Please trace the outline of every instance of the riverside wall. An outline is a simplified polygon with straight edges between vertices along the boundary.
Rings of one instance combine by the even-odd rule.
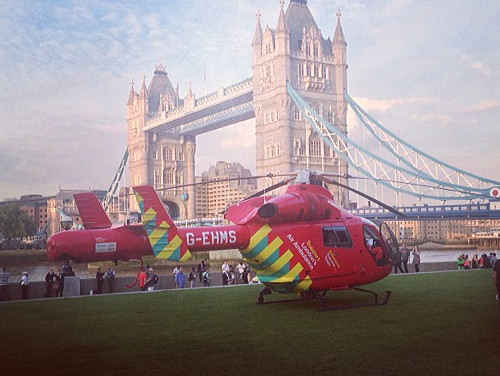
[[[88,278],[84,279],[77,276],[75,277],[66,277],[65,282],[64,297],[91,295],[96,291],[96,282],[94,278]],[[122,293],[140,291],[139,285],[130,288],[126,286],[134,283],[134,276],[123,277],[117,276],[115,279],[113,293]],[[457,270],[456,262],[438,262],[434,263],[424,263],[420,264],[420,272],[425,272],[448,271]],[[43,299],[46,292],[46,285],[44,281],[38,282],[31,282],[29,286],[28,299]],[[159,275],[159,283],[155,286],[155,290],[159,290],[174,289],[174,279],[173,275]],[[11,282],[9,286],[9,294],[10,300],[21,300],[21,291],[20,284]],[[210,272],[210,286],[222,286],[222,272]],[[103,287],[103,294],[108,294],[108,286],[105,280]],[[408,264],[409,273],[414,273],[414,265]],[[202,287],[203,283],[197,278],[196,283],[196,287]],[[189,283],[186,279],[186,287],[189,287]],[[239,280],[235,281],[240,284]]]

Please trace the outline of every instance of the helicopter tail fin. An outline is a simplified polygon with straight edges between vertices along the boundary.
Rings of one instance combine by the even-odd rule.
[[[97,229],[110,228],[112,224],[108,216],[94,193],[88,192],[74,194],[74,198],[79,212],[80,217],[82,220],[83,225],[87,230],[92,229]]]
[[[154,253],[155,257],[169,260],[182,262],[186,261],[191,257],[191,253],[179,235],[177,227],[169,215],[158,195],[152,186],[138,186],[133,188],[138,205],[142,215],[142,224],[147,234]]]

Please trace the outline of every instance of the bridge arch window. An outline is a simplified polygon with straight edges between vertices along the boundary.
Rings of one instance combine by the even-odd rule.
[[[280,155],[280,144],[271,140],[265,147],[265,158],[267,159],[277,157]]]
[[[328,123],[333,124],[334,122],[334,114],[333,110],[329,110],[327,114],[327,119]]]
[[[318,64],[315,64],[314,67],[314,77],[319,77],[319,68]]]
[[[296,152],[296,155],[302,156],[305,155],[305,149],[303,139],[299,137],[296,137],[294,143],[294,148]]]
[[[315,139],[310,140],[310,144],[309,153],[311,156],[321,156],[321,139],[317,138],[313,138]]]
[[[265,75],[267,78],[271,78],[272,76],[272,67],[271,65],[267,65],[265,69]]]
[[[314,57],[318,57],[319,55],[319,47],[316,43],[315,45],[314,43],[313,52]]]
[[[322,78],[328,79],[326,78],[328,78],[327,75],[328,70],[327,69],[325,66],[322,66]]]
[[[141,185],[141,178],[139,174],[136,174],[134,177],[134,185]]]
[[[173,147],[165,147],[163,153],[163,159],[167,161],[172,161],[174,160],[175,150]]]
[[[154,182],[155,185],[157,186],[161,184],[161,175],[160,171],[155,171]]]
[[[302,120],[302,118],[300,110],[296,108],[294,111],[294,120]]]
[[[300,76],[304,76],[304,65],[303,63],[299,63],[298,66],[298,75]]]
[[[174,175],[172,171],[166,170],[165,169],[163,176],[164,174],[163,178],[164,184],[171,185],[175,184],[174,183]]]
[[[307,76],[311,76],[311,65],[309,64],[307,64],[306,69],[306,74]]]
[[[310,43],[306,43],[306,55],[310,56],[311,54],[311,47]]]

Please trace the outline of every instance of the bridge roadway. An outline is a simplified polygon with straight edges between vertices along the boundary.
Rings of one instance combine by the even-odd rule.
[[[397,220],[401,221],[410,220],[429,220],[452,219],[500,219],[500,203],[494,202],[498,205],[491,205],[490,203],[476,204],[459,204],[431,206],[427,205],[404,207],[393,207],[398,211],[404,214],[406,217],[398,216],[384,208],[376,207],[368,207],[356,209],[350,209],[349,211],[354,214],[372,220]],[[218,216],[213,218],[208,218],[179,221],[175,221],[177,225],[183,227],[207,225],[220,225],[224,223],[223,219]]]
[[[367,207],[349,210],[354,214],[373,220],[428,220],[451,219],[500,219],[500,208],[497,202],[494,206],[492,203],[472,204],[461,204],[441,205],[431,206],[427,205],[404,207],[395,207],[393,208],[405,215],[405,217],[399,216],[383,208],[375,207]]]
[[[189,98],[185,99],[184,106],[160,113],[146,122],[144,130],[157,133],[166,131],[174,132],[175,134],[195,136],[204,133],[208,132],[255,117],[253,107],[253,79],[249,78],[228,87],[222,88],[217,91],[199,99],[194,100],[194,103],[189,103]]]

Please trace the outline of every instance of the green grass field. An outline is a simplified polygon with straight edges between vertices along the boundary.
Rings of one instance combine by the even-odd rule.
[[[497,375],[500,368],[500,319],[490,271],[478,271],[392,276],[369,287],[377,291],[393,290],[392,296],[387,306],[358,308],[338,311],[317,312],[318,302],[313,300],[282,304],[255,305],[261,285],[205,289],[172,290],[157,292],[5,303],[0,305],[1,375],[137,375],[142,374],[165,375],[462,375]],[[353,303],[370,299],[354,291],[327,294],[328,305]],[[274,294],[272,298],[288,297]]]

